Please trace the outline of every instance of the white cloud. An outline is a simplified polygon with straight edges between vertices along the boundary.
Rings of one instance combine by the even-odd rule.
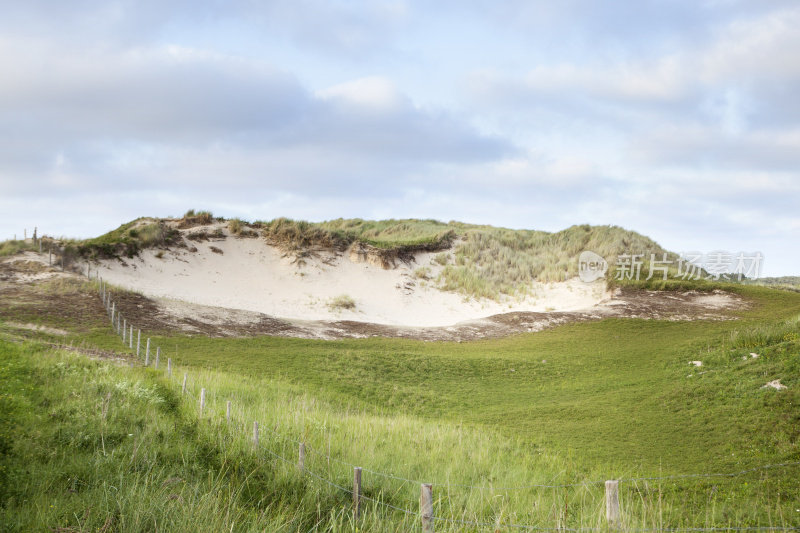
[[[359,106],[386,112],[391,112],[409,106],[408,99],[403,96],[392,82],[384,77],[370,76],[335,85],[315,92],[315,96],[324,100],[340,101],[350,105]]]
[[[22,232],[12,225],[61,221],[66,234],[90,235],[142,214],[178,214],[189,207],[216,209],[225,215],[263,218],[284,215],[302,218],[416,216],[555,230],[577,223],[615,223],[653,235],[668,246],[713,249],[741,239],[744,250],[763,237],[771,245],[770,257],[781,255],[779,242],[796,242],[799,222],[800,84],[800,9],[792,2],[665,2],[650,0],[622,5],[577,0],[558,4],[542,0],[472,3],[275,1],[181,2],[79,0],[67,6],[34,0],[6,6],[0,24],[0,205],[4,210],[0,233]]]

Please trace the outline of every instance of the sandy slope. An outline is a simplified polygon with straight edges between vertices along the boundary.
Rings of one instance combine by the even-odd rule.
[[[100,276],[111,283],[138,291],[148,296],[171,298],[200,304],[260,312],[280,318],[312,320],[350,320],[380,324],[410,326],[446,326],[495,314],[516,311],[570,311],[590,308],[606,296],[602,282],[588,285],[576,279],[563,283],[536,284],[535,295],[521,301],[509,300],[503,302],[467,300],[461,295],[432,288],[434,282],[415,278],[414,271],[421,266],[428,266],[434,279],[440,267],[432,263],[433,254],[419,254],[414,263],[387,270],[367,263],[355,263],[347,256],[328,254],[306,259],[306,265],[299,266],[260,239],[229,238],[195,244],[197,252],[179,249],[164,252],[162,258],[156,257],[157,250],[145,250],[139,257],[124,261],[105,261],[97,266]],[[356,310],[336,310],[329,307],[330,299],[346,294],[356,301]],[[211,251],[212,246],[222,250],[222,254]]]

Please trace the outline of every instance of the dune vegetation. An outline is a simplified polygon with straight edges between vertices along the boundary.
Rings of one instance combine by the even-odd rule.
[[[311,252],[328,251],[343,252],[351,246],[357,245],[378,255],[409,261],[419,252],[440,252],[434,261],[443,268],[432,281],[441,289],[458,292],[470,297],[498,299],[504,296],[523,296],[529,293],[533,282],[563,281],[577,275],[577,257],[583,250],[591,250],[608,259],[613,270],[617,256],[624,254],[643,254],[643,271],[647,272],[650,256],[676,258],[651,239],[620,227],[579,225],[554,233],[531,230],[520,230],[460,223],[413,219],[370,221],[359,219],[339,219],[317,223],[280,218],[269,221],[248,222],[237,218],[229,220],[215,218],[210,212],[189,210],[181,219],[137,219],[99,237],[68,244],[66,251],[83,258],[131,257],[145,249],[155,247],[186,246],[178,229],[186,229],[218,222],[224,223],[231,235],[239,237],[258,237],[288,253],[304,256]],[[196,231],[186,238],[200,239],[205,233]],[[217,228],[217,237],[224,237],[222,230]]]
[[[613,273],[616,258],[622,254],[643,254],[643,272],[647,272],[651,256],[677,258],[646,236],[615,226],[577,225],[554,233],[531,230],[518,230],[488,226],[431,220],[409,219],[371,221],[359,219],[339,219],[317,223],[280,218],[269,221],[248,222],[237,218],[227,220],[215,217],[211,212],[190,210],[182,217],[174,219],[139,218],[96,238],[81,240],[59,240],[56,247],[71,263],[77,259],[104,259],[134,256],[147,248],[187,247],[180,231],[220,223],[235,237],[262,237],[266,243],[301,257],[313,252],[326,251],[343,252],[355,244],[380,256],[409,261],[419,252],[438,252],[435,262],[443,267],[432,281],[439,288],[460,293],[468,297],[497,299],[507,296],[524,296],[530,293],[533,282],[563,281],[577,275],[577,257],[583,250],[591,250],[608,259]],[[0,256],[31,248],[22,241],[0,243]],[[224,232],[218,227],[213,234],[195,230],[185,238],[197,240],[210,237],[225,238]]]

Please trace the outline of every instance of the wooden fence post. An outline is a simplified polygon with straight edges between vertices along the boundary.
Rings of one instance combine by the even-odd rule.
[[[253,444],[254,448],[258,449],[259,439],[259,435],[258,422],[254,420],[253,427]]]
[[[230,422],[231,405],[231,401],[229,399],[226,403],[226,422]]]
[[[150,340],[148,337],[146,340],[145,367],[149,365]],[[137,352],[138,350],[138,340],[137,342]]]
[[[184,373],[182,388],[182,395],[186,393],[186,389],[187,383],[188,374],[186,373]]]
[[[619,523],[619,494],[618,490],[619,482],[618,480],[606,480],[605,485],[606,519],[611,527],[618,527]]]
[[[167,374],[170,379],[172,375],[172,371],[171,358],[168,358],[167,367]]]
[[[137,331],[136,351],[137,358],[138,357],[140,356],[141,333],[141,331],[139,328]]]
[[[420,502],[420,515],[422,523],[422,529],[423,533],[434,533],[433,516],[432,484],[421,483]]]
[[[298,462],[298,468],[302,474],[304,472],[305,466],[305,457],[306,453],[304,441],[299,443]]]
[[[126,341],[127,327],[127,321],[124,317],[123,319],[122,338],[123,345]]]
[[[112,302],[111,313],[111,318],[112,328],[113,326],[116,331],[119,329],[114,320],[115,310],[115,302]]]
[[[205,388],[201,388],[200,399],[200,415],[202,415],[204,409],[205,403],[206,390]]]
[[[133,337],[134,327],[131,323],[130,327],[129,336],[129,349],[133,349]]]
[[[353,494],[353,507],[354,517],[357,521],[360,515],[360,507],[361,499],[360,501],[361,491],[361,483],[362,467],[354,467]]]
[[[156,350],[155,364],[153,368],[158,369],[159,365],[160,353],[160,347],[157,347]],[[148,350],[149,348],[149,340],[151,339],[148,339]]]

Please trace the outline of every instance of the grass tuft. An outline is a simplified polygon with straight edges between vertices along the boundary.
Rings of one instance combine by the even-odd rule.
[[[356,303],[354,299],[348,295],[342,295],[332,298],[328,304],[328,307],[332,310],[336,311],[347,310],[354,310],[356,307]]]

